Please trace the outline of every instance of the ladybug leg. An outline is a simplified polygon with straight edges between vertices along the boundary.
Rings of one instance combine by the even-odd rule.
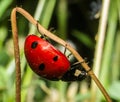
[[[73,66],[77,64],[80,64],[86,62],[88,65],[89,63],[88,61],[87,63],[87,58],[83,58],[85,59],[81,62],[76,62],[71,65]]]
[[[37,20],[36,28],[37,26],[37,30],[41,35],[40,38],[42,38],[49,42],[50,42],[50,41],[46,35],[45,34],[41,34],[38,27],[39,20],[38,22]]]
[[[63,53],[65,54],[63,55],[66,55],[67,50],[66,46]],[[72,54],[70,51],[69,54],[68,53],[67,58],[69,58]]]
[[[55,27],[50,27],[48,30],[53,33],[55,33],[57,31],[53,28]]]
[[[43,34],[39,37],[49,42],[50,44],[51,42],[45,34]]]
[[[66,52],[67,50],[65,46],[64,49],[65,47],[64,51],[64,55],[66,55]]]
[[[77,63],[73,65],[72,65],[70,69],[62,76],[61,80],[64,81],[80,81],[86,78],[88,75],[86,71],[84,69],[80,64],[81,63]]]
[[[46,38],[46,36],[45,35],[40,33],[38,26],[39,21],[37,21],[36,28],[37,26],[37,31],[41,34],[40,38]]]
[[[85,57],[83,62],[80,63],[82,63],[86,62],[88,64],[90,63],[86,60],[89,60]]]

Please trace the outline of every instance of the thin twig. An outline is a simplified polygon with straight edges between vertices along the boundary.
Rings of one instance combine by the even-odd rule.
[[[63,40],[50,32],[43,27],[39,24],[38,24],[38,28],[41,34],[44,34],[48,37],[60,44],[64,46],[69,50],[71,51],[71,52],[76,58],[79,62],[84,62],[82,63],[81,64],[86,71],[88,71],[88,73],[95,82],[102,92],[108,102],[111,102],[111,100],[109,96],[104,88],[95,75],[91,69],[87,64],[88,63],[85,63],[84,59],[80,56],[78,52],[74,49],[67,43]],[[15,11],[16,11],[20,13],[34,25],[36,26],[37,22],[38,23],[29,13],[23,9],[18,7],[17,7],[12,10]],[[18,26],[14,26],[12,27],[16,27]]]

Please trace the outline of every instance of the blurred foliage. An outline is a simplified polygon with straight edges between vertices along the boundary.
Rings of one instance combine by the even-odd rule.
[[[28,11],[32,15],[33,15],[35,19],[39,20],[40,24],[44,26],[47,30],[53,27],[56,31],[57,35],[65,40],[70,40],[82,57],[87,57],[87,58],[91,67],[94,59],[94,50],[96,42],[98,28],[99,20],[99,16],[102,4],[101,0],[32,0],[34,1],[26,0],[25,1],[19,0],[0,0],[0,102],[15,102],[15,65],[14,60],[13,45],[11,29],[10,17],[11,11],[16,5],[21,7]],[[34,27],[22,16],[18,13],[17,17],[19,33],[19,42],[21,54],[22,87],[21,91],[22,95],[22,102],[78,102],[83,101],[81,102],[87,101],[89,102],[90,96],[91,85],[90,78],[86,78],[86,80],[81,82],[68,82],[70,83],[60,81],[56,82],[47,80],[40,78],[32,72],[28,65],[27,66],[23,51],[24,41],[25,37],[30,33],[38,33],[36,27]],[[105,40],[105,45],[103,49],[103,57],[99,79],[103,84],[108,91],[112,99],[116,102],[120,102],[120,79],[120,45],[119,47],[120,41],[120,0],[115,1],[111,0],[111,4],[110,6],[108,22]],[[96,99],[96,102],[105,102],[105,99],[102,97]]]

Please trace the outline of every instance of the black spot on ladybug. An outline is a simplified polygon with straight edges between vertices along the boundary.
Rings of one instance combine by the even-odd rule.
[[[42,62],[39,66],[39,70],[43,71],[45,67],[45,64],[43,63]]]
[[[58,60],[58,56],[54,56],[53,59],[55,61],[57,61]]]
[[[33,49],[37,47],[38,43],[39,42],[36,41],[32,42],[31,47],[32,49],[33,47]]]

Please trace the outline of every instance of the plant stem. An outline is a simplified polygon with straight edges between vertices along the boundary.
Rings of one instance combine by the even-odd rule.
[[[16,19],[16,9],[13,9],[12,14],[11,12],[11,17],[12,31],[13,36],[14,48],[15,61],[16,71],[16,102],[21,102],[21,76],[20,61],[20,55],[19,51],[18,36],[17,24]]]
[[[94,63],[95,62],[93,66],[93,69],[96,75],[99,76],[100,69],[101,65],[102,54],[103,52],[104,42],[106,31],[107,20],[108,16],[108,12],[109,8],[110,0],[104,0],[103,3],[102,9],[101,12],[101,17],[99,22],[98,33],[98,40],[96,45],[98,46],[96,46]],[[94,102],[96,98],[97,94],[96,95],[97,89],[96,87],[95,89],[95,85],[92,81],[91,90],[92,95],[90,96],[92,96],[91,101],[92,102]]]

